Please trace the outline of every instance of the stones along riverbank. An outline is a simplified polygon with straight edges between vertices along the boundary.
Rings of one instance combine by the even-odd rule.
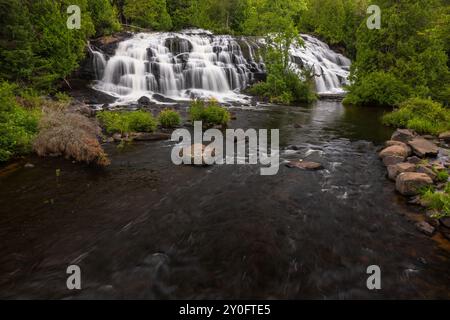
[[[436,231],[441,232],[446,238],[450,240],[450,218],[449,214],[450,184],[450,132],[443,133],[438,137],[427,135],[422,136],[409,129],[398,129],[393,134],[390,140],[386,141],[384,148],[380,151],[379,155],[387,169],[387,175],[389,179],[395,181],[396,189],[399,193],[408,198],[410,204],[415,204],[426,208],[424,221],[416,223],[417,229],[430,236],[434,235]]]

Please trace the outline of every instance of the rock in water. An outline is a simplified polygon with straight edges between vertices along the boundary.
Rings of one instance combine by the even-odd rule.
[[[446,131],[448,132],[444,132],[439,135],[439,139],[441,139],[447,142],[450,142],[450,131]]]
[[[439,149],[435,144],[421,137],[417,137],[408,142],[410,143],[409,144],[412,148],[414,153],[420,157],[431,156],[437,156]]]
[[[434,234],[435,230],[435,228],[428,223],[424,221],[423,221],[415,224],[416,228],[420,231],[429,236],[431,236]]]
[[[432,185],[433,181],[429,176],[423,173],[409,172],[405,172],[398,175],[396,179],[396,187],[397,191],[406,196],[413,196],[418,194],[421,188]]]
[[[139,101],[137,101],[139,105],[148,106],[152,105],[153,104],[150,98],[146,97],[147,96],[142,96],[142,97],[137,100]]]
[[[388,173],[389,180],[390,179],[395,181],[397,176],[401,173],[406,172],[414,172],[416,168],[417,167],[413,164],[409,163],[399,163],[394,165],[390,165],[387,167]]]
[[[310,161],[288,161],[290,162],[286,163],[286,166],[290,168],[297,168],[305,170],[312,170],[310,171],[316,170],[320,170],[325,168],[319,163]]]
[[[386,148],[382,150],[379,154],[380,157],[383,158],[387,156],[399,156],[404,158],[405,160],[408,155],[409,151],[405,144],[401,145],[393,145]]]
[[[407,129],[397,129],[393,134],[391,138],[391,140],[395,141],[399,141],[404,143],[408,143],[410,140],[414,139],[417,135],[414,131]]]

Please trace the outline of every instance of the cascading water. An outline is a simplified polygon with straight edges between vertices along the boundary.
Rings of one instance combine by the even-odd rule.
[[[99,51],[91,50],[97,80],[93,88],[119,98],[118,102],[134,102],[144,95],[154,100],[157,95],[161,102],[161,95],[174,100],[184,100],[200,97],[213,97],[223,102],[234,101],[248,101],[248,97],[241,95],[240,91],[264,75],[265,69],[259,50],[263,44],[261,39],[248,37],[216,36],[204,30],[189,30],[179,33],[139,33],[119,44],[113,56],[109,57]],[[318,93],[343,93],[342,86],[346,81],[349,71],[350,61],[343,56],[334,52],[324,43],[312,37],[304,35],[305,47],[291,47],[291,60],[300,66],[305,64],[314,68],[316,75],[316,85]]]

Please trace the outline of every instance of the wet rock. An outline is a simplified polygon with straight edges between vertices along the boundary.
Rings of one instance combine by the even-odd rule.
[[[399,163],[394,165],[390,165],[387,167],[389,180],[390,179],[395,181],[397,176],[401,173],[406,172],[414,172],[416,168],[417,167],[413,164],[409,163],[405,162],[407,163]]]
[[[400,163],[401,163],[405,160],[404,157],[398,156],[385,156],[383,159],[383,163],[385,166],[394,165]]]
[[[412,151],[410,147],[407,144],[400,141],[391,140],[387,140],[385,144],[386,147],[394,146],[395,145],[400,146],[404,148],[408,151],[408,155],[411,155]]]
[[[148,106],[149,106],[153,104],[154,104],[149,97],[145,96],[142,96],[142,97],[137,100],[139,101],[137,101],[139,105]]]
[[[24,166],[24,168],[34,168],[35,167],[34,164],[28,163],[27,162]]]
[[[297,168],[305,170],[312,170],[310,171],[321,170],[325,168],[319,163],[310,161],[290,161],[285,165],[289,168]]]
[[[430,167],[426,165],[421,164],[417,166],[417,172],[422,173],[423,173],[429,176],[433,181],[436,180],[437,175]]]
[[[415,224],[416,228],[423,233],[429,236],[432,236],[434,233],[436,229],[428,223],[426,221],[422,221]]]
[[[299,146],[295,145],[290,145],[285,149],[288,150],[294,150],[296,151],[301,149]]]
[[[439,220],[441,224],[445,227],[450,229],[450,217],[443,217],[445,218],[440,218]]]
[[[411,172],[405,172],[398,175],[396,179],[396,187],[397,191],[406,196],[413,196],[418,194],[420,189],[424,187],[432,185],[433,183],[432,179],[427,175],[423,173]]]
[[[433,210],[427,210],[425,214],[425,216],[426,222],[427,222],[434,227],[437,228],[439,225],[440,224],[438,219],[436,219],[436,215],[440,214],[437,211]]]
[[[153,141],[166,140],[170,140],[171,138],[171,134],[165,133],[160,133],[162,132],[156,133],[149,133],[142,132],[138,133],[133,133],[131,136],[134,141]]]
[[[422,160],[422,159],[416,156],[410,156],[412,157],[408,157],[407,160],[409,163],[416,164],[420,163]]]
[[[91,44],[105,53],[111,56],[114,55],[119,43],[133,36],[133,34],[128,32],[121,32],[111,35],[105,36],[92,40],[91,39]]]
[[[446,131],[448,132],[444,132],[439,135],[439,139],[441,139],[447,142],[450,142],[450,131]]]
[[[159,102],[166,103],[175,103],[176,101],[170,98],[169,98],[157,93],[156,93],[152,95],[152,97],[153,99]]]
[[[393,134],[391,137],[391,140],[398,141],[400,141],[404,143],[408,143],[410,140],[414,139],[417,135],[414,131],[407,129],[397,129]]]
[[[421,157],[429,156],[433,156],[433,157],[437,155],[439,151],[439,148],[433,143],[421,137],[417,137],[408,142],[408,143],[412,148],[414,153],[418,156]]]
[[[379,155],[382,159],[386,157],[387,156],[393,156],[402,157],[404,160],[409,155],[409,151],[406,145],[392,145],[382,150],[379,154]]]
[[[122,134],[118,133],[114,133],[112,137],[115,142],[121,142],[122,140]]]

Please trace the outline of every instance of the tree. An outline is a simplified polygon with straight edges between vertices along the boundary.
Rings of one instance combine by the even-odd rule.
[[[120,24],[118,20],[118,11],[116,7],[108,0],[89,0],[88,5],[88,10],[90,14],[95,27],[96,35],[97,36],[110,34],[117,31],[121,28]]]
[[[167,11],[166,0],[125,0],[123,11],[124,15],[129,22],[138,26],[146,28],[150,28],[156,30],[168,30],[172,28],[172,21],[170,16]]]

